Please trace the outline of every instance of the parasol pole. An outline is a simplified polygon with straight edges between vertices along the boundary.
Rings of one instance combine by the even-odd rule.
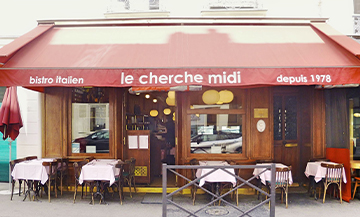
[[[10,137],[8,138],[9,144],[9,190],[11,193],[11,167],[10,165],[12,153],[12,141],[13,141]]]

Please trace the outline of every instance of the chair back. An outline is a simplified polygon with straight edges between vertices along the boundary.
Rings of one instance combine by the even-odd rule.
[[[117,174],[114,175],[116,176],[122,177],[122,175],[124,163],[123,161],[119,160],[117,164],[115,164],[115,168],[119,169],[119,173]]]
[[[195,158],[194,158],[190,160],[189,163],[191,165],[199,165],[199,161]],[[197,178],[196,177],[196,169],[191,169],[192,180],[193,179]]]
[[[86,160],[82,160],[84,161],[75,162],[73,163],[74,173],[75,180],[79,180],[80,175],[82,166],[83,166],[89,162]]]
[[[136,159],[132,157],[130,160],[130,163],[129,172],[132,176],[133,175],[135,174],[135,167]]]
[[[26,160],[30,160],[37,159],[39,158],[36,156],[29,156],[25,157]]]
[[[289,182],[289,177],[291,169],[291,166],[287,167],[281,168],[276,168],[276,179],[275,188],[284,188],[288,186]]]
[[[89,157],[85,158],[85,161],[86,159],[89,163],[90,162],[96,158],[92,156]]]
[[[328,183],[341,183],[342,181],[343,168],[343,164],[333,164],[321,163],[321,167],[327,168],[326,169],[325,182]]]
[[[68,172],[69,158],[64,157],[59,159],[58,171],[59,171],[63,174],[67,174]]]
[[[43,162],[42,163],[43,166],[49,167],[49,169],[48,173],[50,180],[52,177],[56,177],[57,172],[58,164],[60,160],[61,159],[56,159],[50,162],[45,161]]]

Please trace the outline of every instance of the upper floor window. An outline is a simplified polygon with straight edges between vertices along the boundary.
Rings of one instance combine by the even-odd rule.
[[[161,0],[110,0],[110,4],[108,7],[108,12],[130,11],[143,11],[154,10],[158,10],[160,9],[159,2]]]
[[[259,6],[258,0],[208,0],[209,8],[210,9],[257,9]]]

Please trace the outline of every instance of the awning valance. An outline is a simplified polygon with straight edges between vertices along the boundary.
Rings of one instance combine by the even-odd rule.
[[[171,86],[194,85],[227,86],[274,85],[338,85],[360,83],[360,61],[357,57],[360,53],[360,45],[351,39],[337,32],[325,23],[284,25],[279,24],[255,25],[191,25],[107,26],[52,26],[27,43],[17,47],[0,70],[0,86],[15,85],[29,87],[68,86],[102,86],[106,87],[153,86]],[[7,53],[11,53],[7,47],[0,49],[0,55],[5,48]]]

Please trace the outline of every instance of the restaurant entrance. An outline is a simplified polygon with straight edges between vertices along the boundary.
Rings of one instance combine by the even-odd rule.
[[[124,158],[128,158],[133,157],[137,159],[136,163],[135,174],[137,183],[148,185],[155,187],[161,187],[162,165],[164,163],[171,165],[175,164],[175,127],[176,123],[175,116],[175,91],[139,91],[135,92],[131,90],[125,94],[125,105],[126,109],[125,126],[126,143],[124,151]],[[168,177],[168,185],[175,185],[175,177]]]
[[[299,96],[297,91],[291,91],[289,92],[274,92],[273,99],[274,126],[274,158],[275,162],[280,162],[286,165],[292,166],[293,179],[299,178],[297,176],[299,168],[299,158],[298,131],[298,100]]]

